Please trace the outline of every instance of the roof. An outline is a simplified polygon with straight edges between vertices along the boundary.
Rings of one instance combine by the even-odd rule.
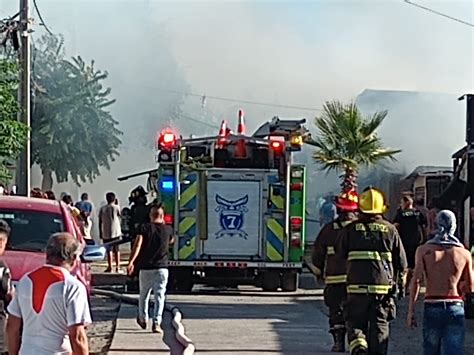
[[[30,210],[61,214],[60,202],[46,199],[36,198],[32,198],[20,196],[0,196],[0,208],[6,208],[20,210]]]
[[[453,173],[453,171],[452,167],[429,166],[428,166],[420,166],[416,168],[415,169],[415,170],[404,179],[411,179],[415,178],[420,175],[424,174],[433,173],[441,173],[439,172]]]
[[[464,146],[464,147],[455,152],[452,156],[453,159],[458,159],[462,158],[467,151],[468,146]]]

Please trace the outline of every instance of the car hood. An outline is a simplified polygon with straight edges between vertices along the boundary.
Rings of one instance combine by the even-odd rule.
[[[18,281],[21,277],[27,273],[32,271],[44,265],[46,258],[46,254],[42,252],[23,251],[19,251],[7,250],[2,258],[7,264],[11,272],[13,282],[14,281]]]

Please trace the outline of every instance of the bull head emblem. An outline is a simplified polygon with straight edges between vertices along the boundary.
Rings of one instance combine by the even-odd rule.
[[[241,229],[244,224],[244,214],[248,212],[247,204],[248,202],[248,195],[245,196],[236,200],[228,200],[217,194],[216,195],[216,201],[218,205],[214,211],[219,212],[219,221],[221,228],[216,234],[216,238],[219,239],[225,236],[229,236],[232,237],[236,235],[244,239],[247,239],[247,233]]]

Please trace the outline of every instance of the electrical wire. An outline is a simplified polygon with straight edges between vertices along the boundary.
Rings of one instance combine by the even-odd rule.
[[[404,2],[408,4],[425,10],[438,15],[449,19],[468,26],[473,27],[474,27],[474,24],[468,22],[460,19],[432,9],[419,4],[415,3],[410,0],[404,0]]]
[[[206,122],[196,118],[191,117],[184,115],[180,114],[182,115],[179,115],[179,118],[183,118],[200,124],[205,125],[209,127],[219,129],[220,127],[214,124]]]
[[[41,22],[41,24],[46,30],[50,35],[54,35],[47,25],[46,24],[39,10],[36,0],[33,0],[33,3],[36,11]]]
[[[198,94],[190,92],[185,92],[174,90],[165,89],[153,87],[147,87],[148,89],[157,91],[170,93],[182,95],[202,98],[220,101],[239,103],[243,103],[247,104],[263,106],[283,108],[290,109],[306,111],[322,111],[322,109],[310,107],[305,107],[289,105],[286,105],[270,103],[240,99],[231,98],[215,96],[206,95]]]

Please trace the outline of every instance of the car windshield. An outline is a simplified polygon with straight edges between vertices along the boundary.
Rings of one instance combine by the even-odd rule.
[[[0,209],[0,218],[6,221],[11,226],[11,234],[7,248],[13,250],[21,250],[44,251],[49,237],[52,233],[60,232],[64,230],[62,215],[48,212],[33,211],[27,210],[18,210]]]

